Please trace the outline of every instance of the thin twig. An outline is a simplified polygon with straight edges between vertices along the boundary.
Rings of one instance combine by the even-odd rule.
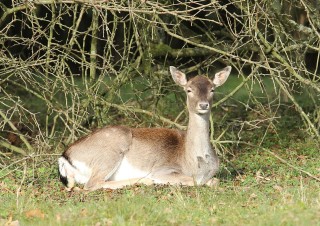
[[[34,150],[30,143],[27,140],[19,131],[15,126],[7,117],[2,111],[1,109],[0,111],[0,116],[4,119],[5,123],[9,123],[8,124],[15,133],[16,133],[26,146],[28,151],[31,152],[35,151]],[[12,145],[11,149],[12,148],[11,150],[17,151],[18,150],[17,146],[15,149]],[[6,145],[2,142],[1,143],[2,145]],[[24,152],[19,151],[22,153]]]

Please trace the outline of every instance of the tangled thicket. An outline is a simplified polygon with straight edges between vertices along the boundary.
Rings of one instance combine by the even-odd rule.
[[[134,126],[169,126],[182,128],[185,123],[184,97],[177,92],[168,75],[168,65],[174,65],[191,74],[212,72],[223,65],[232,65],[234,75],[239,77],[237,86],[228,92],[213,105],[221,111],[235,110],[235,105],[242,106],[244,111],[252,110],[256,113],[254,118],[237,119],[230,124],[239,126],[230,130],[215,131],[213,138],[217,138],[221,141],[232,138],[235,142],[240,139],[243,126],[254,129],[262,126],[267,133],[272,128],[277,129],[277,122],[282,121],[280,109],[282,105],[288,107],[300,115],[302,128],[318,141],[320,125],[320,5],[317,0],[244,0],[230,1],[226,0],[166,1],[58,0],[12,0],[0,3],[0,149],[3,154],[7,150],[26,155],[43,150],[62,148],[58,144],[68,144],[77,137],[86,133],[92,128],[110,124],[130,124]],[[263,93],[267,92],[264,83],[265,79],[270,79],[273,92],[262,99],[252,91],[254,84],[259,84]],[[234,101],[233,96],[242,88],[249,94],[246,101]],[[237,136],[229,136],[232,131]],[[303,100],[298,100],[303,93]]]

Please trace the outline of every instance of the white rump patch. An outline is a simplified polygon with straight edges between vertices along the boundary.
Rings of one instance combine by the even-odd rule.
[[[126,157],[124,157],[120,164],[120,165],[113,175],[109,178],[105,178],[108,180],[113,181],[118,181],[130,179],[143,178],[150,178],[151,174],[151,172],[149,172],[143,171],[131,165]]]
[[[83,184],[87,183],[91,175],[92,171],[85,163],[78,161],[74,161],[72,162],[73,166],[63,157],[60,157],[58,160],[60,174],[64,177],[74,178],[75,182],[82,184]]]
[[[67,168],[71,167],[70,166],[69,162],[63,157],[61,157],[58,159],[59,171],[61,175],[61,176],[66,177],[67,177]]]

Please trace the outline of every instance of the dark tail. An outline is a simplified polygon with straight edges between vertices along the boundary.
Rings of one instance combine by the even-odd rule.
[[[68,182],[68,181],[67,177],[64,176],[60,174],[60,171],[58,166],[58,172],[60,180],[67,188]]]

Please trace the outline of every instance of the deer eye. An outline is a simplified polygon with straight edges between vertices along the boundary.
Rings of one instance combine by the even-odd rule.
[[[189,87],[187,90],[187,93],[191,93],[192,91]]]
[[[210,92],[213,93],[214,93],[214,89],[211,89]]]

